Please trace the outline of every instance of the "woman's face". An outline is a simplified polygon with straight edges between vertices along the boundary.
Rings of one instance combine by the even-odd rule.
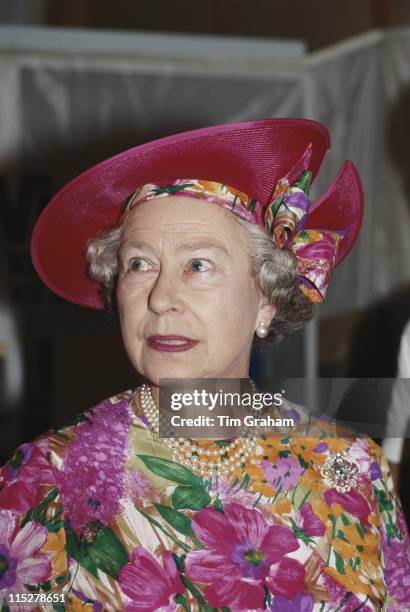
[[[127,352],[136,370],[157,386],[161,378],[239,378],[248,376],[250,349],[254,332],[259,321],[269,324],[274,312],[257,290],[251,274],[242,229],[222,206],[186,197],[172,196],[145,202],[132,210],[125,222],[119,253],[119,270],[117,297],[122,333]]]

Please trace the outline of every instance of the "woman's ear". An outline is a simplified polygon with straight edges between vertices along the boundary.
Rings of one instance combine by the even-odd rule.
[[[256,326],[262,323],[268,329],[272,321],[276,314],[276,307],[265,298],[261,298],[261,301],[258,310],[257,317]]]

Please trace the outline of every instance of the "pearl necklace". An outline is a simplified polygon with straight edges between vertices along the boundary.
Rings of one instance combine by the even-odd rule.
[[[189,439],[179,438],[164,438],[165,442],[172,450],[172,456],[175,461],[183,465],[195,473],[205,477],[228,475],[240,467],[244,467],[247,460],[253,452],[256,445],[256,437],[238,438],[225,447],[214,449],[205,449],[193,443]],[[149,422],[154,433],[159,434],[159,411],[152,396],[151,390],[148,385],[144,384],[140,387],[139,396],[140,404],[144,414]],[[234,451],[229,457],[227,454]]]

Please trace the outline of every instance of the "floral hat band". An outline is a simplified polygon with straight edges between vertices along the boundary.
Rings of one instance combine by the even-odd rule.
[[[299,161],[286,176],[279,180],[266,208],[256,200],[234,188],[218,182],[195,179],[179,179],[162,184],[145,183],[127,199],[118,220],[118,224],[123,223],[131,209],[148,200],[175,195],[191,197],[219,204],[250,223],[267,229],[272,235],[272,239],[277,248],[291,250],[297,258],[300,286],[305,295],[313,302],[319,303],[324,301],[332,270],[335,265],[337,250],[341,239],[347,230],[337,232],[324,229],[304,229],[309,215],[309,203],[308,196],[312,177],[312,173],[307,169],[311,151],[309,147]]]

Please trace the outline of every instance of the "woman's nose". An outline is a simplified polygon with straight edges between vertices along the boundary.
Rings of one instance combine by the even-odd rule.
[[[148,305],[151,310],[158,314],[162,314],[168,311],[181,311],[183,308],[181,300],[181,288],[175,270],[162,268],[156,279],[155,283],[151,290],[148,301]]]

